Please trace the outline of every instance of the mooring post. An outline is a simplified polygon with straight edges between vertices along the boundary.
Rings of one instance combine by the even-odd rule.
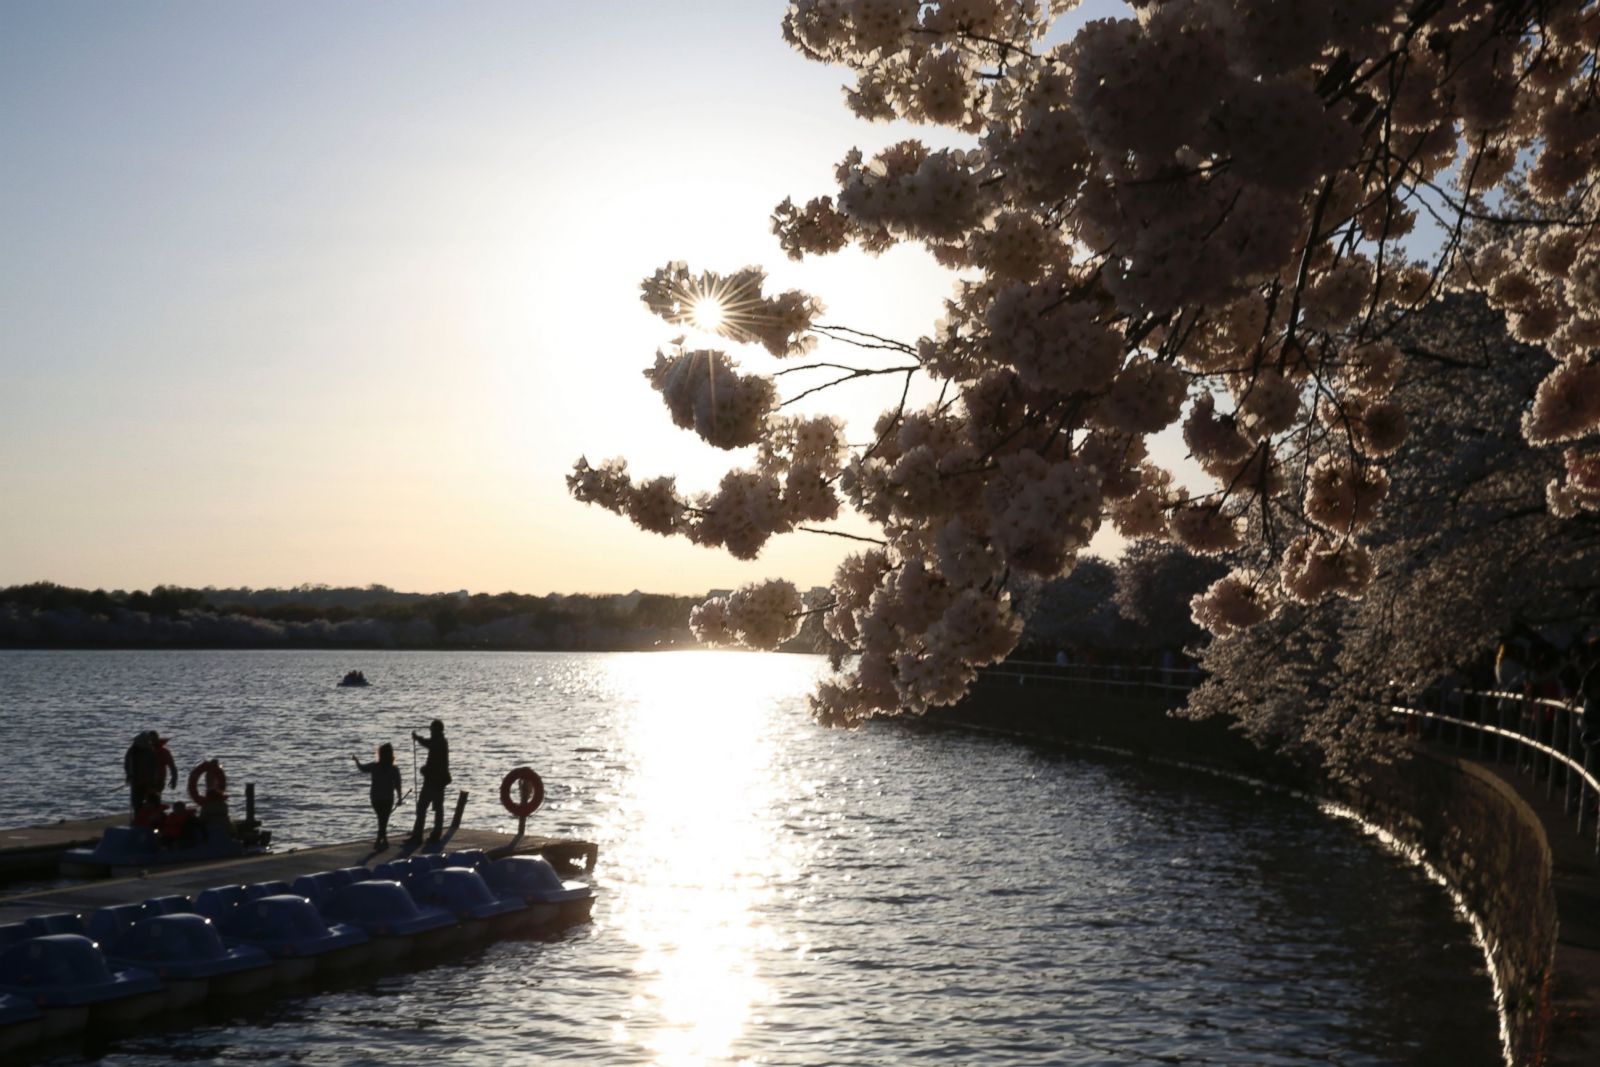
[[[468,792],[462,789],[459,793],[449,832],[453,833],[459,828],[468,799]]]
[[[255,820],[255,792],[253,783],[247,783],[245,787],[245,814],[247,823],[254,824]]]

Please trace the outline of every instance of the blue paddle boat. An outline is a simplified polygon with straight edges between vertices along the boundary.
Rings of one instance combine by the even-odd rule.
[[[90,1024],[115,1026],[140,1021],[165,1006],[166,996],[162,982],[151,972],[130,968],[112,970],[96,942],[82,934],[62,933],[26,938],[0,952],[0,992],[30,999],[42,1012],[46,1038],[73,1032]]]
[[[347,925],[326,923],[308,899],[294,894],[277,894],[250,898],[244,885],[206,889],[195,898],[195,911],[213,919],[226,945],[252,947],[263,951],[273,958],[277,981],[290,982],[306,979],[321,969],[335,970],[354,966],[372,959],[368,936],[362,930]]]
[[[446,949],[462,942],[464,932],[454,914],[439,906],[419,905],[401,882],[385,879],[369,879],[330,889],[318,907],[326,919],[358,927],[366,932],[385,958],[398,958],[414,951],[424,953]]]
[[[246,946],[226,947],[211,920],[192,911],[148,915],[144,904],[130,904],[97,910],[88,920],[89,933],[100,943],[112,965],[136,967],[153,972],[167,985],[173,1009],[194,1006],[209,996],[222,997],[245,995],[270,987],[274,976],[272,958],[262,950]]]
[[[476,869],[497,897],[522,901],[528,905],[537,926],[583,922],[590,918],[595,896],[594,888],[582,882],[563,880],[549,862],[541,856],[517,855],[485,863]]]
[[[247,842],[220,832],[183,845],[168,845],[156,830],[146,827],[108,827],[94,848],[77,848],[66,851],[60,862],[61,876],[69,878],[94,878],[133,875],[152,868],[198,864],[264,853],[270,841],[270,832],[259,833],[257,840]]]
[[[523,900],[503,899],[495,894],[477,871],[462,867],[443,867],[416,874],[407,881],[407,888],[419,904],[437,906],[455,916],[474,940],[487,939],[522,925],[527,919],[528,905]]]

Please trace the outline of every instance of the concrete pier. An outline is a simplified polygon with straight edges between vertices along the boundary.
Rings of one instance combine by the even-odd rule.
[[[0,878],[54,874],[62,856],[68,849],[94,846],[107,828],[128,824],[128,814],[120,813],[88,819],[61,821],[48,825],[0,830]]]

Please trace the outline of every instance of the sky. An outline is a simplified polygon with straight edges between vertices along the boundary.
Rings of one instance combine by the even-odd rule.
[[[916,131],[855,121],[841,102],[845,72],[806,61],[781,41],[782,0],[655,2],[112,3],[0,0],[0,516],[0,586],[43,579],[81,587],[369,585],[424,591],[697,593],[775,576],[824,585],[849,543],[806,533],[776,539],[756,562],[638,531],[620,517],[572,501],[563,480],[576,458],[626,457],[637,475],[678,474],[681,489],[709,488],[742,457],[717,452],[675,426],[640,373],[674,331],[642,309],[637,283],[670,259],[721,272],[760,263],[780,286],[813,291],[828,307],[827,321],[913,341],[937,319],[951,278],[915,249],[788,263],[769,230],[774,205],[833,191],[832,168],[852,145],[869,152]],[[814,404],[864,425],[895,398],[866,385]],[[754,348],[735,353],[748,369],[776,367]]]

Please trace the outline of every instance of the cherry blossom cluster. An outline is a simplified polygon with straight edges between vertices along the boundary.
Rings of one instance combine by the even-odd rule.
[[[643,529],[663,535],[679,534],[698,544],[725,549],[738,558],[754,559],[771,536],[796,529],[805,523],[827,521],[838,517],[841,502],[835,487],[845,452],[842,423],[830,416],[788,417],[768,415],[762,423],[763,437],[755,467],[726,472],[715,491],[687,495],[680,492],[673,477],[635,481],[623,460],[611,459],[594,468],[582,457],[567,478],[568,489],[576,499],[624,515]]]
[[[775,580],[746,586],[724,597],[713,597],[691,610],[690,625],[697,639],[708,644],[731,645],[770,650],[776,648],[798,632],[802,600],[797,588],[789,581]]]
[[[747,267],[726,277],[713,272],[692,273],[684,262],[674,260],[641,283],[641,300],[650,311],[672,324],[700,326],[735,341],[760,343],[775,358],[803,354],[813,349],[816,340],[808,333],[823,308],[815,298],[794,290],[770,296],[764,293],[766,274],[758,267]],[[703,325],[697,321],[697,307],[703,301],[717,306],[721,321]]]
[[[877,527],[880,544],[840,566],[824,622],[841,673],[817,692],[816,712],[830,723],[957,700],[977,667],[1006,655],[1021,629],[1007,587],[1013,576],[1061,576],[1107,519],[1125,536],[1164,538],[1238,565],[1193,602],[1196,619],[1219,635],[1255,626],[1285,604],[1364,595],[1378,574],[1364,536],[1390,489],[1383,462],[1407,445],[1408,413],[1391,396],[1401,378],[1460,355],[1409,350],[1394,340],[1407,318],[1448,290],[1474,289],[1503,311],[1515,338],[1545,345],[1561,362],[1530,398],[1523,429],[1530,444],[1564,446],[1566,473],[1547,494],[1556,515],[1600,510],[1600,87],[1600,3],[1570,0],[1134,0],[1134,17],[1091,21],[1070,35],[1050,31],[1075,3],[1031,0],[791,0],[782,31],[805,56],[849,68],[848,105],[861,117],[947,126],[939,148],[914,139],[842,157],[833,193],[780,204],[772,219],[781,249],[792,258],[915,242],[956,271],[942,321],[912,344],[822,325],[818,301],[797,291],[769,297],[757,268],[722,277],[672,263],[643,284],[645,304],[672,324],[689,321],[696,301],[711,293],[729,310],[720,334],[782,360],[808,350],[817,337],[910,358],[910,367],[863,365],[838,384],[927,376],[940,400],[912,406],[905,390],[851,449],[840,425],[782,417],[777,374],[743,373],[724,352],[674,349],[647,372],[676,422],[723,449],[755,445],[755,466],[730,472],[715,492],[686,498],[665,478],[636,483],[621,464],[579,465],[568,481],[575,495],[626,515],[645,528],[754,556],[770,536],[851,511]],[[1148,438],[1174,426],[1213,486],[1188,490],[1150,456]],[[717,638],[767,643],[776,626],[735,620],[732,600],[698,614],[697,630]],[[1434,260],[1413,262],[1402,242],[1425,217],[1444,237]]]
[[[739,374],[733,361],[723,352],[711,350],[678,350],[669,354],[658,350],[655,364],[644,373],[654,389],[661,393],[675,425],[695,431],[705,441],[721,449],[731,449],[755,444],[761,437],[765,421],[777,406],[776,390],[770,378]]]

